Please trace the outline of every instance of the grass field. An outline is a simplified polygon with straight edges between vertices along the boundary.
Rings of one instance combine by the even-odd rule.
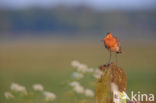
[[[96,68],[102,64],[107,63],[109,54],[101,42],[74,42],[76,43],[70,42],[55,42],[23,41],[17,41],[15,42],[5,42],[0,44],[0,103],[4,103],[4,92],[9,90],[9,87],[12,82],[16,82],[21,84],[31,89],[32,84],[36,83],[40,83],[44,85],[45,89],[49,91],[53,91],[57,95],[57,99],[53,103],[67,103],[70,98],[65,96],[64,97],[64,92],[68,89],[65,85],[61,85],[70,78],[70,75],[73,70],[71,66],[71,60],[78,60],[82,63],[86,64],[90,67]],[[153,43],[143,42],[145,43],[123,43],[123,54],[119,55],[119,61],[118,65],[126,71],[128,80],[128,92],[132,91],[140,91],[146,93],[156,93],[156,63],[155,65],[156,57],[156,45]],[[24,103],[24,101],[21,102]],[[93,100],[94,102],[94,97]]]

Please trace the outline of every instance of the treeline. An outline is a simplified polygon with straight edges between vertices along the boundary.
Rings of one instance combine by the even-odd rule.
[[[72,8],[64,7],[60,7],[62,6],[48,9],[35,8],[19,10],[0,10],[0,31],[4,32],[7,31],[15,32],[34,31],[46,31],[63,32],[84,31],[94,31],[115,30],[117,29],[122,30],[145,30],[143,29],[154,31],[156,26],[156,22],[155,17],[156,19],[156,14],[155,10],[149,11],[97,11],[89,8],[83,7]]]

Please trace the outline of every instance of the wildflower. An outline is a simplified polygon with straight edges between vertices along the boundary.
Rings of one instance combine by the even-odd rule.
[[[73,87],[81,85],[78,83],[80,82],[74,81],[68,84]]]
[[[34,90],[37,91],[43,91],[44,89],[42,85],[40,84],[34,84],[33,87]]]
[[[75,60],[74,59],[71,63],[72,66],[74,67],[78,67],[80,65],[79,61]]]
[[[77,68],[77,71],[80,72],[84,73],[88,72],[92,72],[93,70],[92,69],[88,69],[88,66],[84,64],[78,63],[80,62],[75,60],[73,61],[72,61],[71,65],[76,68]]]
[[[92,90],[88,89],[87,88],[84,92],[85,96],[89,97],[93,97],[94,96],[94,92]]]
[[[48,101],[52,101],[56,99],[56,95],[54,93],[50,92],[46,92],[48,91],[44,92],[43,93],[45,97],[45,100]]]
[[[6,99],[11,99],[15,97],[9,92],[5,92],[4,95]]]
[[[84,77],[82,73],[75,72],[71,75],[75,78],[80,79]]]
[[[77,69],[78,72],[82,72],[83,73],[87,72],[88,67],[86,67],[88,66],[84,64],[80,64]]]
[[[84,88],[81,86],[79,82],[75,81],[74,81],[69,84],[69,85],[73,87],[73,89],[76,93],[80,93],[79,94],[84,92]]]
[[[95,74],[94,72],[93,76],[98,79],[99,78],[101,77],[102,73],[102,71],[98,69],[96,69]]]
[[[84,88],[80,85],[78,85],[73,88],[73,89],[76,93],[80,94],[84,93]]]
[[[20,85],[16,83],[12,83],[10,89],[16,92],[20,92],[26,94],[27,94],[26,88],[25,87]]]

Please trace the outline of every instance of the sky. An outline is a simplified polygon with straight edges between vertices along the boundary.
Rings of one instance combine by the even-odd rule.
[[[11,9],[20,9],[32,7],[39,7],[43,8],[52,7],[59,5],[76,6],[82,5],[92,7],[90,8],[101,9],[133,9],[131,10],[136,9],[151,9],[156,8],[156,0],[0,0],[0,8]]]

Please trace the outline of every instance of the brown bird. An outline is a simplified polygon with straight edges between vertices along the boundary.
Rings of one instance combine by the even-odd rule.
[[[122,53],[121,48],[120,42],[118,38],[113,36],[112,33],[107,33],[106,37],[103,38],[105,39],[101,40],[105,42],[104,43],[105,48],[107,48],[110,52],[110,56],[108,64],[109,63],[111,62],[111,58],[112,52],[115,52],[116,54],[116,65],[117,63],[117,54]]]

